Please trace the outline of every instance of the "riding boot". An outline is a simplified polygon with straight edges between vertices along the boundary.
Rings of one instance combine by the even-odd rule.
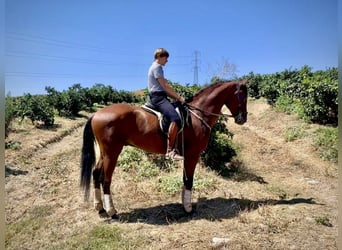
[[[167,150],[166,155],[166,159],[177,160],[182,160],[184,159],[183,156],[179,155],[179,154],[175,148],[175,143],[178,131],[178,127],[176,123],[177,122],[171,122],[168,132]]]

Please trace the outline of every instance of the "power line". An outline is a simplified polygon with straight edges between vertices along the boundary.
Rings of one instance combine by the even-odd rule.
[[[68,62],[75,63],[93,64],[102,65],[118,65],[121,63],[115,63],[110,61],[98,60],[91,60],[87,59],[70,57],[58,56],[43,54],[35,53],[31,53],[19,51],[7,51],[4,56],[12,57],[16,57],[33,58],[43,60]]]
[[[125,62],[119,61],[121,62],[117,62],[109,60],[100,60],[83,58],[73,57],[59,56],[40,53],[36,53],[21,51],[16,51],[8,50],[10,51],[6,51],[5,56],[10,57],[15,57],[32,58],[42,60],[54,61],[58,61],[74,63],[92,64],[101,65],[107,65],[111,66],[116,65],[116,66],[125,64],[129,64],[131,66],[145,66],[147,67],[148,65],[144,63],[132,62],[127,61]],[[180,67],[187,66],[190,64],[188,63],[173,63],[172,67]]]
[[[96,46],[78,43],[76,43],[68,41],[58,40],[36,35],[26,34],[15,32],[6,32],[6,39],[10,39],[33,42],[43,44],[58,46],[62,47],[75,48],[82,49],[91,50],[99,52],[110,52],[104,48],[103,48]]]

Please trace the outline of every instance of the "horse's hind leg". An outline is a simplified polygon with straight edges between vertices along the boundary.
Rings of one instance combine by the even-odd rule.
[[[101,184],[103,181],[103,162],[102,158],[100,158],[94,170],[93,170],[94,190],[94,207],[98,212],[99,210],[99,214],[101,217],[105,217],[107,216],[106,212],[103,207],[103,203],[101,193]]]
[[[118,219],[117,214],[116,216],[117,211],[114,207],[113,201],[111,195],[110,187],[111,185],[112,177],[117,161],[119,155],[123,147],[124,146],[116,146],[116,148],[110,148],[109,152],[111,153],[107,155],[107,153],[103,155],[103,188],[104,198],[103,196],[104,201],[103,205],[106,212],[112,219]]]

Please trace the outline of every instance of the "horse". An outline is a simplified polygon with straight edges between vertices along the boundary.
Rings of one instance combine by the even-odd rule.
[[[94,190],[94,206],[101,217],[110,217],[113,221],[119,218],[112,199],[110,187],[114,170],[119,156],[124,146],[132,146],[151,153],[166,154],[167,144],[166,135],[162,132],[156,115],[145,110],[140,106],[124,103],[117,103],[105,107],[94,113],[87,121],[84,128],[81,161],[81,175],[80,186],[84,189],[85,201],[89,199],[91,177],[93,176]],[[191,197],[193,185],[193,178],[196,166],[201,154],[207,146],[210,136],[211,129],[221,114],[221,110],[224,105],[229,109],[236,124],[243,125],[247,120],[247,80],[239,81],[222,82],[210,85],[202,89],[192,97],[190,101],[185,104],[189,108],[190,122],[183,129],[182,141],[177,139],[177,147],[183,154],[183,187],[181,193],[183,207],[186,213],[192,213]],[[97,141],[100,151],[100,157],[95,167],[96,156],[94,147]],[[100,194],[102,185],[103,196]]]

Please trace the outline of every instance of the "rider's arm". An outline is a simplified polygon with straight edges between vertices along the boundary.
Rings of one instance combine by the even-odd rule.
[[[169,96],[177,101],[182,102],[180,103],[185,103],[185,99],[182,97],[168,84],[166,79],[162,77],[157,78],[157,79],[160,84],[164,89],[168,95]]]

